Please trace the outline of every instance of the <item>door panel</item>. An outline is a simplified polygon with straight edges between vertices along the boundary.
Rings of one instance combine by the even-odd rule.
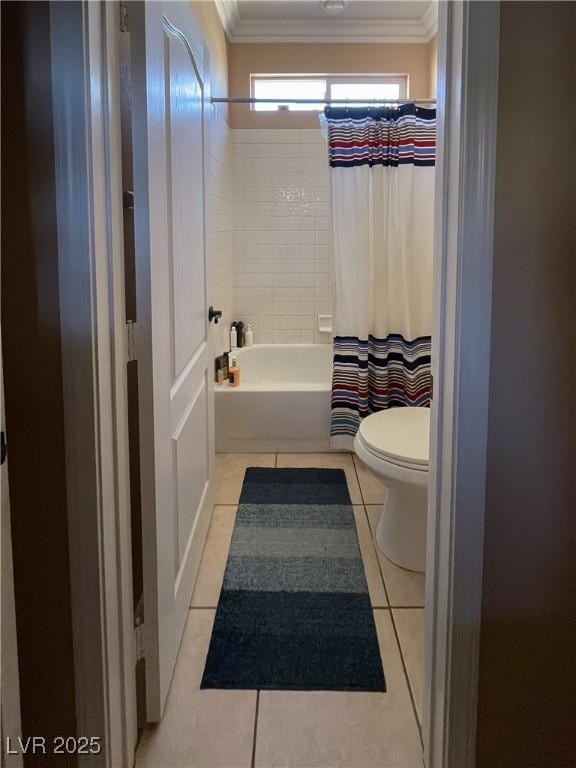
[[[205,182],[206,52],[188,3],[155,2],[137,5],[131,13],[133,42],[133,104],[134,206],[138,324],[136,330],[140,402],[139,409],[144,579],[144,638],[148,721],[158,720],[162,714],[188,610],[212,507],[211,478],[214,466],[213,399],[210,352],[207,334],[205,215]]]
[[[207,452],[200,449],[207,444],[207,389],[205,380],[197,395],[190,405],[174,435],[178,484],[177,494],[178,502],[178,539],[179,567],[185,559],[185,554],[191,543],[190,538],[194,530],[194,525],[208,478],[209,466]]]
[[[203,189],[204,177],[202,157],[196,156],[189,148],[203,146],[203,105],[202,84],[192,56],[184,40],[178,35],[167,29],[164,34],[167,66],[165,87],[169,95],[169,161],[172,171],[169,206],[172,223],[171,274],[173,297],[174,376],[178,376],[205,337],[204,329],[206,313],[204,260],[203,255],[204,234],[203,209]]]

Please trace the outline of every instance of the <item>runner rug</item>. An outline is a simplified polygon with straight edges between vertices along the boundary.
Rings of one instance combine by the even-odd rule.
[[[377,636],[356,531],[354,515],[343,469],[249,468],[246,472],[201,688],[298,690],[385,691],[385,681]]]

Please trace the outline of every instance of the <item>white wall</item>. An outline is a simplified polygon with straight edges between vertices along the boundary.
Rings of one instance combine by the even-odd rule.
[[[331,313],[332,248],[327,147],[319,129],[233,129],[235,207],[233,272],[234,276],[234,318],[253,324],[256,343],[290,343],[331,342],[331,334],[318,332],[317,315]]]
[[[232,272],[233,210],[234,202],[231,131],[227,124],[223,108],[213,108],[210,119],[208,165],[207,172],[208,204],[208,303],[224,313],[221,323],[211,326],[211,338],[214,354],[217,355],[228,349],[228,328],[233,319]]]

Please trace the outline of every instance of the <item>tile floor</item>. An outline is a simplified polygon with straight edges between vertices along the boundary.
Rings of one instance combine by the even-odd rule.
[[[216,504],[192,601],[191,608],[163,722],[144,731],[137,753],[135,768],[422,768],[421,726],[421,703],[423,674],[424,576],[399,569],[376,550],[372,534],[386,489],[381,482],[349,454],[221,454],[217,456]],[[346,472],[379,639],[387,685],[387,693],[247,691],[199,690],[245,470],[248,466],[309,467],[342,467]]]

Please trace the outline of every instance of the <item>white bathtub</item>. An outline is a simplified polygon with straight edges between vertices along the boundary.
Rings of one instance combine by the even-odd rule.
[[[240,386],[236,388],[225,385],[215,385],[216,437],[216,452],[297,452],[330,450],[329,437],[332,364],[332,348],[330,344],[291,344],[271,345],[263,344],[237,350],[237,358],[240,369]]]

